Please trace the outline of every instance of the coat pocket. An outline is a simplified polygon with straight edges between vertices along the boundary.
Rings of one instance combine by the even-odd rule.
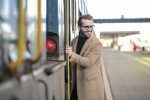
[[[92,73],[94,74],[87,75],[86,78],[88,81],[94,79],[96,79],[98,77],[97,73]]]

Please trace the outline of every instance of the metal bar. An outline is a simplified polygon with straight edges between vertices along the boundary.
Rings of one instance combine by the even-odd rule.
[[[150,18],[123,18],[119,19],[120,18],[116,19],[94,19],[94,22],[97,23],[150,23]]]

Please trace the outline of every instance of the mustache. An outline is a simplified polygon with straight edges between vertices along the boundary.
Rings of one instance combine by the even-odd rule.
[[[93,32],[91,31],[84,31],[87,32]]]
[[[91,32],[92,33],[94,31],[90,30],[86,30],[88,31],[84,31],[85,32],[82,31],[79,32],[79,35],[84,36],[84,32],[86,33]]]

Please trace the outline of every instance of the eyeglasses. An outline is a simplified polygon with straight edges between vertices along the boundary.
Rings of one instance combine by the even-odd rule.
[[[92,26],[80,26],[86,29],[90,29],[88,28],[92,29],[94,29],[92,28],[96,26],[94,25],[90,25]]]

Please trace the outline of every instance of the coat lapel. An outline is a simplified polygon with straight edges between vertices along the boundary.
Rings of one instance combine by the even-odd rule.
[[[72,48],[75,53],[76,51],[76,49],[79,36],[76,37],[78,38],[75,38],[74,42],[73,40],[74,44]]]
[[[85,51],[85,49],[86,51],[88,47],[89,47],[93,37],[93,35],[90,35],[92,36],[88,39],[87,40],[84,45],[80,53],[81,56]]]

